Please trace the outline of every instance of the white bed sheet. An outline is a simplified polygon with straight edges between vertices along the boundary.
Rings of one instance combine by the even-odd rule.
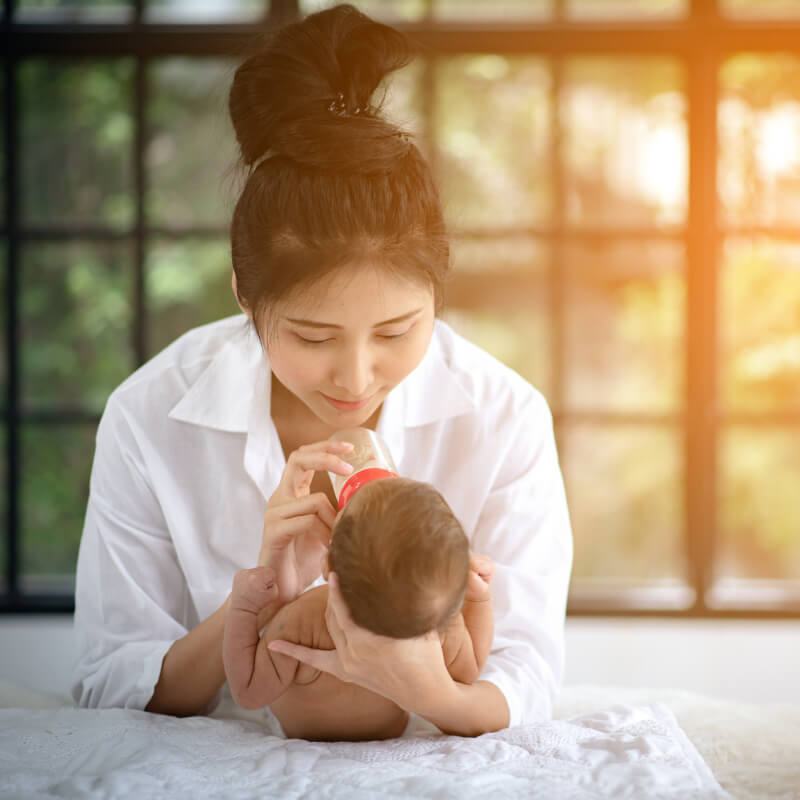
[[[556,716],[570,716],[612,702],[635,704],[658,702],[666,704],[674,713],[680,725],[711,769],[722,787],[738,800],[800,800],[800,704],[796,702],[751,702],[681,690],[587,686],[570,686],[563,690]]]
[[[522,797],[573,800],[601,798],[644,798],[653,799],[728,798],[668,706],[662,703],[610,704],[541,725],[511,729],[471,739],[434,734],[423,725],[401,739],[364,743],[312,743],[275,737],[255,722],[238,719],[193,718],[177,719],[128,710],[83,710],[59,706],[59,699],[6,687],[0,694],[0,705],[24,704],[28,707],[0,709],[0,797],[4,798],[229,798],[236,800],[247,798],[445,798],[493,800]]]

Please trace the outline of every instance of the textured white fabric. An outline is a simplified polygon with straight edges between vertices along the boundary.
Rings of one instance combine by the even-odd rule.
[[[424,733],[381,742],[357,743],[313,743],[270,736],[257,723],[196,717],[183,720],[126,709],[0,710],[0,798],[41,797],[140,799],[254,798],[419,798],[468,800],[472,798],[536,798],[566,800],[641,798],[651,800],[729,799],[665,705],[647,706],[615,706],[566,720],[510,729],[472,739]]]
[[[234,572],[256,564],[266,502],[276,487],[286,462],[270,414],[270,370],[259,342],[241,315],[190,331],[136,372],[112,393],[99,426],[88,506],[77,569],[73,695],[80,706],[144,708],[151,695],[170,644],[220,607],[229,593]],[[549,719],[562,674],[564,614],[572,554],[571,533],[549,410],[543,396],[508,368],[437,322],[430,347],[420,365],[385,398],[378,426],[402,475],[431,483],[444,495],[469,534],[473,549],[490,555],[498,564],[494,584],[496,634],[483,679],[494,682],[508,698],[512,725]]]
[[[738,800],[800,800],[800,702],[751,702],[675,689],[631,688],[592,686],[566,686],[555,710],[557,717],[574,716],[613,702],[634,705],[658,702],[666,704],[674,713],[680,725],[711,769],[720,784]]]

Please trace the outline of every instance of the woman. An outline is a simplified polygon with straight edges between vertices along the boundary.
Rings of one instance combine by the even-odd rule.
[[[213,707],[225,679],[221,646],[233,574],[260,563],[276,570],[280,604],[318,583],[334,513],[327,470],[345,474],[338,444],[326,440],[337,429],[360,425],[376,428],[387,442],[401,474],[432,484],[444,495],[471,538],[471,548],[495,560],[496,639],[480,681],[467,686],[453,681],[442,663],[440,646],[429,637],[389,642],[353,625],[332,582],[328,620],[336,651],[320,652],[275,642],[271,646],[379,694],[451,733],[470,735],[549,718],[563,666],[563,621],[571,559],[571,535],[549,412],[543,397],[517,375],[437,321],[450,255],[438,196],[427,164],[407,135],[381,117],[369,101],[383,78],[410,58],[401,34],[341,5],[275,32],[236,70],[229,107],[248,177],[231,222],[233,290],[246,317],[227,319],[189,332],[137,371],[111,395],[99,427],[87,514],[78,563],[75,623],[78,645],[72,694],[83,706],[123,706],[179,715],[203,713]]]

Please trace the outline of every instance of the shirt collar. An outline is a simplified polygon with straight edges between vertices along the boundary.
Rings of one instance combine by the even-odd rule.
[[[260,341],[251,325],[245,329],[234,334],[222,347],[169,413],[169,418],[180,421],[234,433],[247,433],[250,414],[254,400],[257,386],[263,386],[265,374],[270,371]],[[266,413],[269,414],[269,395],[266,399]]]
[[[238,333],[225,344],[170,412],[169,417],[176,420],[236,433],[249,433],[260,416],[265,423],[270,413],[270,371],[268,361],[252,325],[245,331]],[[380,419],[379,432],[398,427],[416,427],[436,422],[474,410],[477,404],[448,362],[441,343],[441,322],[437,321],[430,345],[422,361],[386,398]]]
[[[383,416],[389,425],[396,425],[399,420],[404,427],[417,427],[437,422],[472,411],[477,405],[455,371],[448,362],[442,344],[442,323],[437,320],[431,342],[422,361],[385,399]]]

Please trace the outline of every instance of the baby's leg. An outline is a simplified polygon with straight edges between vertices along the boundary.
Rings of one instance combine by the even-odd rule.
[[[408,714],[391,701],[354,684],[341,681],[329,674],[300,665],[291,685],[270,704],[271,709],[281,724],[288,737],[315,740],[362,740],[391,738],[401,735],[407,723]],[[323,585],[307,591],[276,617],[265,630],[262,639],[268,642],[276,638],[283,638],[318,650],[332,650],[334,645],[325,620],[328,597],[328,587]]]
[[[346,683],[326,673],[321,673],[312,682],[305,684],[294,684],[271,704],[271,709],[280,722],[287,737],[321,741],[360,741],[393,738],[401,736],[407,724],[409,715],[392,701],[351,683]]]
[[[223,663],[233,699],[243,708],[260,708],[268,705],[292,683],[297,667],[297,661],[287,656],[269,651],[262,643],[259,634],[261,624],[270,616],[270,605],[274,605],[273,614],[277,609],[278,594],[274,570],[266,566],[239,571],[235,576],[223,636]]]

